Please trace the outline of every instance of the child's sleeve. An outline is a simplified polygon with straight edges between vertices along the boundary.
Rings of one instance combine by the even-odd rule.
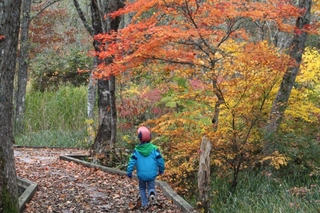
[[[161,154],[159,149],[156,150],[156,155],[157,165],[159,169],[159,174],[163,174],[165,169],[165,165],[164,160]]]
[[[134,150],[131,155],[129,159],[128,165],[127,168],[127,174],[128,174],[132,173],[134,169],[136,164],[137,158],[135,151],[136,150]]]

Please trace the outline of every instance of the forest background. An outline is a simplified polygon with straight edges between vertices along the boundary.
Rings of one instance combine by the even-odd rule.
[[[290,40],[299,11],[281,4],[282,15],[262,4],[259,13],[252,7],[253,14],[237,14],[230,4],[215,6],[216,17],[202,22],[194,18],[196,13],[203,14],[202,9],[190,11],[167,8],[169,16],[156,14],[163,8],[153,9],[153,0],[144,6],[136,5],[113,16],[134,13],[132,29],[128,26],[121,31],[123,37],[117,35],[119,45],[110,45],[106,47],[107,52],[101,51],[100,59],[113,56],[117,66],[95,69],[94,74],[100,77],[114,75],[116,79],[117,128],[115,162],[112,166],[124,169],[131,149],[137,144],[136,129],[141,124],[149,126],[153,133],[153,142],[161,148],[167,163],[166,174],[160,178],[166,181],[192,204],[200,207],[197,183],[201,142],[205,135],[211,142],[211,169],[209,197],[210,201],[210,211],[225,212],[319,212],[319,142],[320,138],[319,127],[319,79],[320,75],[319,38],[310,25],[303,29],[309,33],[301,66],[293,87],[284,116],[277,132],[268,138],[265,129],[273,103],[285,72],[292,62],[288,56]],[[93,55],[88,54],[92,50],[93,37],[85,28],[73,3],[66,1],[41,1],[32,3],[31,15],[35,15],[29,25],[28,82],[22,128],[16,124],[15,140],[17,145],[56,147],[81,147],[92,149],[100,126],[98,100],[95,105],[94,115],[88,116],[88,89],[91,70],[94,66]],[[186,30],[192,20],[200,24],[202,37],[194,30],[176,33],[166,26],[183,26]],[[115,33],[95,37],[106,43],[113,44]],[[91,16],[90,5],[87,1],[79,1],[82,11]],[[273,152],[266,155],[263,150],[266,141],[272,141]],[[314,1],[312,13],[316,21],[319,9]],[[213,44],[204,47],[195,42],[202,39]],[[103,157],[95,156],[96,163],[109,164]],[[276,17],[286,19],[285,26],[277,22]],[[240,16],[254,21],[241,22]],[[271,29],[267,34],[261,35],[267,28]],[[213,29],[217,36],[209,36]],[[266,13],[269,18],[261,19]],[[150,41],[154,34],[154,44]],[[270,42],[271,38],[278,41]]]

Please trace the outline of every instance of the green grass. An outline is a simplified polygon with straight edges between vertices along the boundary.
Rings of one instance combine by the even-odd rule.
[[[28,93],[26,99],[26,103],[25,124],[27,132],[34,132],[50,130],[77,130],[81,129],[85,127],[85,123],[87,110],[86,108],[87,94],[87,88],[83,86],[78,88],[73,87],[65,86],[54,92],[32,92]]]
[[[24,146],[45,147],[66,147],[70,148],[72,147],[81,148],[85,148],[89,147],[85,140],[87,136],[86,131],[72,131],[50,130],[45,130],[43,131],[35,132],[22,135],[16,136],[15,141],[16,139],[16,145]]]
[[[27,93],[26,100],[25,127],[25,131],[15,136],[16,145],[29,146],[63,147],[89,147],[86,142],[87,136],[86,127],[87,111],[87,90],[86,86],[78,87],[63,86],[58,91],[42,92],[31,92]]]
[[[299,183],[299,179],[292,180],[289,176],[287,180],[280,180],[276,178],[271,174],[271,176],[253,175],[246,173],[241,178],[236,193],[229,196],[226,189],[227,187],[223,180],[214,180],[212,184],[212,189],[216,192],[213,196],[213,206],[212,208],[214,212],[225,213],[295,213],[316,212],[320,212],[320,188],[316,181],[310,185],[300,186],[304,183]]]

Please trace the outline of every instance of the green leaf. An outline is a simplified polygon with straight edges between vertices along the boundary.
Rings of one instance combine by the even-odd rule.
[[[161,102],[165,102],[164,103],[172,101],[174,99],[170,96],[166,96],[162,98],[161,101]]]
[[[172,101],[168,102],[164,105],[167,107],[173,108],[176,107],[177,103],[178,102]]]
[[[182,78],[177,78],[176,80],[178,84],[178,86],[185,88],[187,88],[187,84],[186,79]]]

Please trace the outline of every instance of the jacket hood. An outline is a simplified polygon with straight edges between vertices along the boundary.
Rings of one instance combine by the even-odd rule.
[[[149,156],[152,151],[156,149],[157,149],[157,147],[151,143],[149,142],[147,143],[142,143],[138,145],[137,145],[135,149],[142,155],[145,156]]]

